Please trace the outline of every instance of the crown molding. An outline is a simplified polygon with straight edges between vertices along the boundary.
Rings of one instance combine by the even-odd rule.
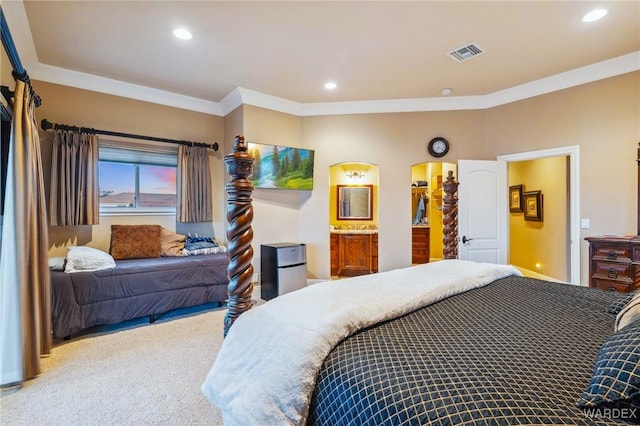
[[[32,80],[38,80],[86,90],[133,99],[218,116],[224,116],[219,103],[134,84],[75,71],[40,63],[33,67],[26,68]]]
[[[341,102],[301,103],[240,87],[234,88],[220,103],[93,75],[39,63],[22,0],[4,2],[2,7],[23,65],[32,79],[184,109],[223,117],[243,104],[250,105],[298,116],[310,116],[356,114],[416,112],[486,109],[619,75],[640,70],[640,51],[635,52],[489,94],[477,96],[397,99]]]

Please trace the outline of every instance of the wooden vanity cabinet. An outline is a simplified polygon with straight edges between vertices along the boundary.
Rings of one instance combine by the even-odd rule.
[[[339,266],[339,234],[335,233],[330,233],[330,258],[331,272],[331,276],[338,276]]]
[[[412,226],[412,264],[419,264],[428,263],[430,258],[430,228],[425,226]]]
[[[347,277],[370,274],[378,271],[378,233],[332,233],[330,242],[331,258],[331,272],[332,276],[343,276]]]

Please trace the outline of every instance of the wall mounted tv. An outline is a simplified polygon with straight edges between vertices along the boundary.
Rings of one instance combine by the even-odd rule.
[[[307,190],[313,189],[314,151],[307,149],[256,143],[249,142],[248,151],[254,158],[253,172],[250,179],[255,188],[265,188]]]

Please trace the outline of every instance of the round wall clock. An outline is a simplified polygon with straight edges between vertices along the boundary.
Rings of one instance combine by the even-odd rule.
[[[442,157],[448,153],[449,149],[449,142],[445,138],[441,137],[436,137],[431,140],[427,145],[427,150],[430,155],[434,157]]]

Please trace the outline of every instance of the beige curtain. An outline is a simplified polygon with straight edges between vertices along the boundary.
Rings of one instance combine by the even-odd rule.
[[[211,181],[208,152],[206,147],[193,147],[180,145],[178,151],[178,166],[177,189],[178,193],[177,222],[204,222],[212,220],[212,206]]]
[[[15,89],[6,187],[5,210],[2,225],[2,239],[0,253],[0,296],[1,326],[0,339],[2,383],[19,382],[32,378],[40,373],[40,355],[49,354],[52,347],[50,303],[50,280],[48,264],[48,235],[42,165],[37,125],[34,113],[35,107],[28,85],[18,79]]]
[[[95,225],[99,223],[98,180],[97,176],[98,158],[98,136],[84,132],[56,130],[52,147],[51,172],[51,185],[49,211],[50,215],[50,225],[55,226]]]

